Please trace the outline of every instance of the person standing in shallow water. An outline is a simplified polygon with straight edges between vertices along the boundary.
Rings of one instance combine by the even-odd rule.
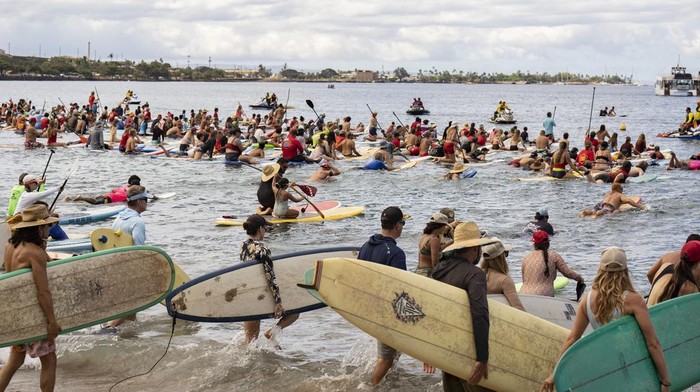
[[[245,262],[257,260],[261,261],[264,272],[265,279],[270,290],[275,304],[273,313],[275,318],[280,319],[274,328],[265,331],[264,336],[268,339],[274,339],[275,334],[273,330],[276,328],[280,330],[286,328],[297,320],[299,316],[298,314],[291,314],[285,315],[285,310],[282,304],[282,299],[277,283],[272,261],[270,258],[271,252],[263,243],[264,236],[267,230],[271,225],[261,215],[253,214],[244,222],[243,227],[249,238],[241,244],[240,258],[241,262]],[[246,342],[248,344],[258,339],[260,328],[260,320],[243,322]]]

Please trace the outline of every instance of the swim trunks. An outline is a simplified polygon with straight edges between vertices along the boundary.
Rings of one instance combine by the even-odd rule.
[[[594,207],[594,212],[603,211],[605,215],[613,213],[615,211],[615,207],[612,204],[604,202],[601,202]]]
[[[51,341],[42,340],[40,341],[31,342],[20,345],[12,346],[11,350],[18,353],[25,352],[32,358],[36,358],[41,357],[50,353],[56,351],[55,342]]]

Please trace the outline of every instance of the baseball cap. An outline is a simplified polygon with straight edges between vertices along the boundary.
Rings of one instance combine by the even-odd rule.
[[[685,243],[681,250],[681,254],[686,256],[688,262],[693,263],[700,262],[700,241],[690,241]]]
[[[537,211],[535,215],[537,217],[549,217],[547,209],[542,209],[538,211]]]
[[[382,224],[394,225],[410,217],[410,216],[403,214],[402,210],[398,207],[394,206],[390,206],[383,210],[381,216],[381,220]]]
[[[438,212],[433,215],[430,220],[432,222],[434,222],[446,225],[450,224],[447,216],[443,214]]]
[[[537,230],[533,235],[532,241],[536,244],[541,244],[549,241],[549,237],[548,233],[542,230]]]
[[[444,215],[448,218],[448,222],[450,223],[454,222],[455,218],[455,213],[454,209],[447,207],[443,208],[439,211],[439,212]]]
[[[609,272],[623,271],[623,270],[627,269],[627,259],[624,250],[618,247],[610,247],[603,250],[601,256],[600,265],[600,269]]]
[[[272,226],[272,224],[266,220],[266,219],[261,216],[257,214],[253,214],[248,217],[245,223],[250,226],[254,226],[255,228],[263,226]]]
[[[41,180],[31,175],[25,175],[23,179],[23,184],[27,185],[28,184],[33,183],[37,183],[41,181]]]

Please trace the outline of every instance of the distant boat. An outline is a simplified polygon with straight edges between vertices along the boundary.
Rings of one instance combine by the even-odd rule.
[[[407,114],[412,115],[425,115],[430,114],[430,111],[421,106],[411,106],[406,112]]]
[[[510,110],[504,110],[497,115],[499,116],[489,118],[488,121],[492,123],[499,124],[514,124],[517,122],[514,118],[514,113]]]
[[[327,88],[332,89],[336,88],[335,87],[335,85],[333,84],[329,84],[328,83]]]
[[[659,76],[656,81],[655,88],[655,94],[661,96],[700,96],[700,73],[697,75],[693,75],[687,72],[685,67],[678,65],[671,68],[671,74]]]

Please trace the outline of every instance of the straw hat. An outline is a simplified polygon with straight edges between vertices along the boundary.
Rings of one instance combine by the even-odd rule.
[[[461,173],[467,170],[469,170],[461,163],[456,163],[453,165],[453,169],[448,173],[451,174],[456,174]]]
[[[264,183],[272,178],[278,173],[280,169],[280,165],[277,163],[272,163],[274,164],[267,165],[263,167],[262,174],[263,172],[261,179]]]
[[[454,231],[454,243],[450,246],[444,249],[443,252],[447,252],[459,249],[479,246],[493,243],[498,240],[494,238],[482,237],[482,233],[476,223],[471,221],[458,224]]]
[[[512,246],[504,243],[500,241],[500,239],[493,237],[497,242],[487,245],[482,248],[482,254],[485,259],[493,259],[499,256],[505,252],[508,251],[508,252],[512,250]]]
[[[51,217],[47,206],[42,204],[35,204],[27,207],[21,212],[22,221],[12,227],[13,230],[30,227],[37,226],[47,225],[55,223],[59,221],[58,217]]]

